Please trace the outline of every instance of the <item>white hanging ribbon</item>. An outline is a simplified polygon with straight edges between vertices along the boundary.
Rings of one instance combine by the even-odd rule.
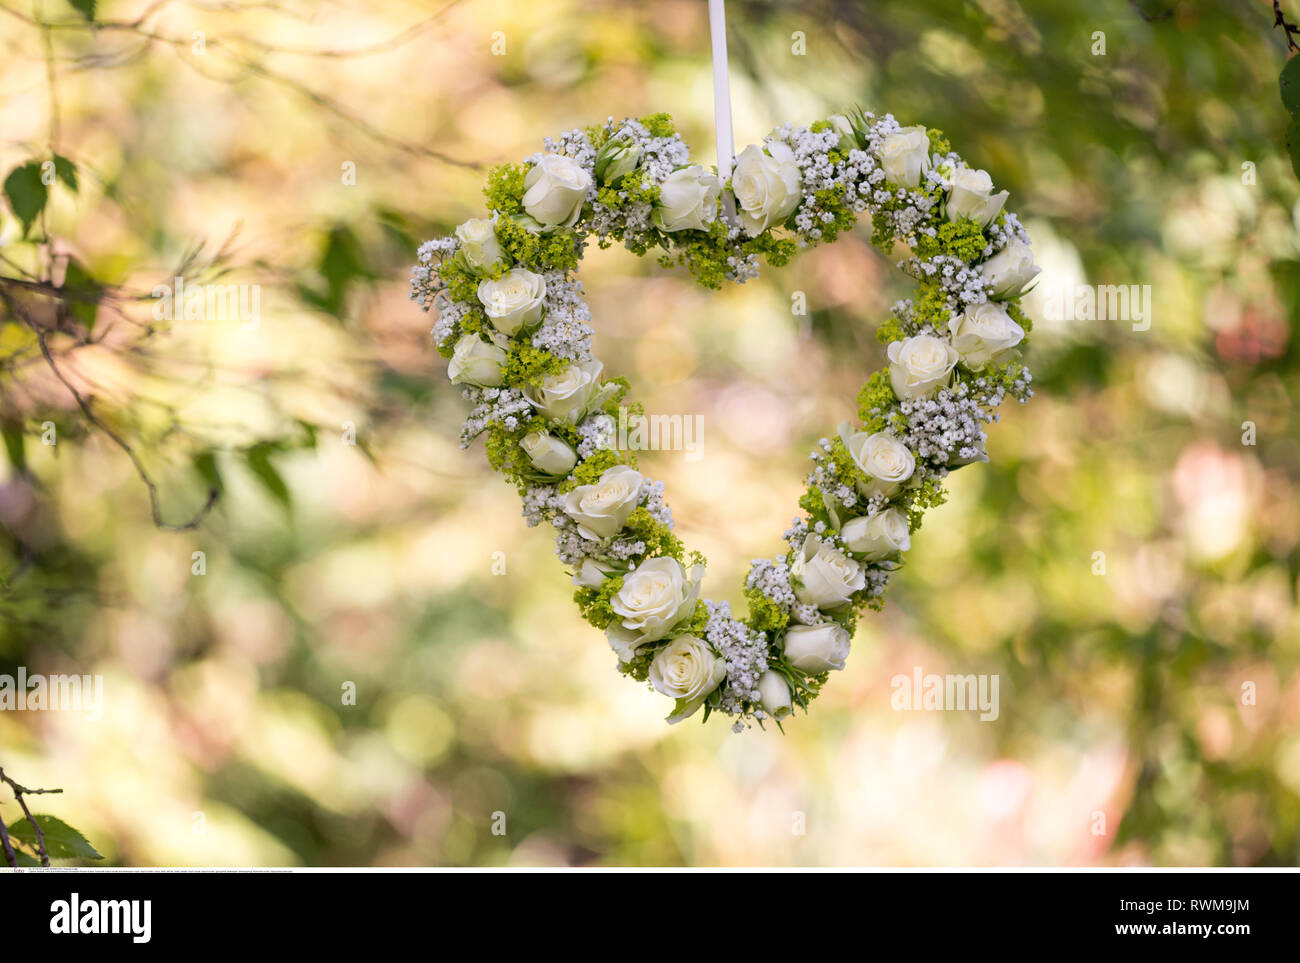
[[[708,0],[710,29],[712,49],[713,82],[715,106],[715,133],[718,176],[724,182],[731,177],[734,161],[734,149],[729,80],[724,0]],[[734,201],[730,193],[724,192],[722,198],[723,209],[729,221],[735,223]]]
[[[712,51],[713,80],[715,107],[716,144],[718,173],[723,180],[730,177],[734,159],[733,135],[730,97],[724,0],[708,0]]]

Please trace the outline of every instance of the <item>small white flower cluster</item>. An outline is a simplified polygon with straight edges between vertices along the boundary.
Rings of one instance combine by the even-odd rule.
[[[870,154],[855,148],[850,151],[846,161],[833,162],[829,156],[839,145],[843,134],[833,126],[815,133],[808,127],[784,125],[774,130],[773,139],[783,142],[790,148],[799,171],[802,197],[795,219],[796,232],[804,244],[816,243],[823,237],[823,226],[836,218],[830,211],[818,210],[817,193],[840,191],[856,212],[860,213],[868,208],[860,190],[869,183],[876,166]]]
[[[535,527],[554,518],[560,510],[556,487],[552,485],[534,485],[526,488],[522,496],[522,514],[525,519],[527,527]]]
[[[615,447],[617,427],[612,416],[605,414],[598,414],[589,417],[578,426],[577,431],[580,439],[576,450],[579,459],[585,460],[597,452]]]
[[[1000,388],[990,395],[981,394],[968,383],[962,382],[952,389],[944,389],[932,397],[904,400],[899,406],[908,421],[908,429],[901,439],[913,451],[941,471],[952,465],[963,464],[986,458],[984,446],[988,437],[982,427],[997,420],[996,406],[1003,400]]]
[[[990,247],[986,252],[986,258],[1004,249],[1016,241],[1026,245],[1030,245],[1030,239],[1028,233],[1020,222],[1017,213],[1006,211],[1002,221],[990,223],[985,230],[990,242]]]
[[[939,482],[955,467],[987,459],[985,429],[1008,393],[1022,402],[1032,395],[1030,376],[1016,358],[1026,333],[1015,303],[1036,272],[1024,229],[986,173],[972,170],[925,127],[901,127],[893,117],[858,113],[805,127],[785,125],[741,153],[729,182],[690,162],[689,151],[663,115],[566,132],[488,186],[494,214],[459,225],[455,236],[422,244],[411,278],[411,299],[438,314],[433,336],[471,408],[461,433],[462,446],[485,433],[491,460],[519,487],[527,525],[552,524],[558,558],[571,568],[584,616],[604,630],[623,670],[674,700],[673,723],[702,708],[737,718],[735,727],[780,720],[815,697],[830,671],[844,668],[856,614],[878,605],[923,510],[940,499]],[[908,245],[915,253],[899,266],[926,287],[924,298],[897,302],[886,338],[890,365],[864,386],[862,431],[845,424],[812,453],[805,510],[784,533],[785,554],[752,561],[745,583],[751,615],[738,620],[727,604],[700,597],[701,563],[686,560],[661,483],[641,476],[631,454],[615,449],[622,385],[602,378],[603,367],[592,351],[592,316],[572,268],[588,237],[621,242],[639,255],[661,247],[708,285],[756,277],[760,254],[779,264],[796,248],[825,243],[852,227],[860,214],[868,217],[878,246]]]
[[[768,599],[781,611],[788,614],[799,603],[791,586],[789,562],[785,557],[753,559],[745,583],[747,589],[755,590]]]
[[[810,518],[797,516],[792,519],[791,526],[783,532],[782,537],[790,547],[792,556],[796,556],[803,546],[809,536],[814,533],[814,529],[810,522],[816,523]]]
[[[703,634],[704,640],[726,662],[726,678],[716,710],[728,715],[740,717],[747,715],[749,706],[760,703],[759,681],[768,670],[768,640],[764,634],[753,630],[744,622],[733,617],[729,602],[705,601],[708,617]],[[737,721],[737,727],[744,728],[743,722]]]
[[[832,444],[829,439],[822,438],[818,444],[820,448],[810,453],[809,458],[815,465],[805,480],[805,484],[816,488],[846,508],[852,508],[858,503],[858,493],[855,486],[855,478],[842,478],[836,464],[824,456],[832,452]]]
[[[428,311],[434,304],[435,297],[443,287],[437,273],[437,266],[443,258],[454,255],[458,246],[457,239],[450,238],[430,239],[421,244],[417,251],[417,261],[411,272],[411,288],[410,299],[418,304],[423,310]]]
[[[588,324],[592,319],[591,311],[583,298],[583,289],[580,281],[567,277],[565,273],[556,271],[544,274],[546,290],[544,319],[530,341],[533,346],[563,359],[581,363],[592,359],[591,341],[595,330]]]
[[[549,520],[557,527],[556,544],[556,557],[567,565],[579,568],[586,559],[624,561],[643,555],[647,549],[643,541],[618,536],[595,540],[585,537],[565,515],[556,513]]]
[[[727,259],[727,279],[735,283],[744,283],[748,280],[756,279],[760,273],[760,269],[758,256],[752,253],[744,254],[731,254]],[[734,236],[731,240],[735,240]]]
[[[982,303],[987,300],[987,282],[977,269],[970,266],[959,258],[940,254],[929,259],[911,258],[899,262],[900,269],[919,280],[937,280],[947,297],[947,307],[950,312],[960,312],[966,305]]]
[[[619,122],[610,116],[604,127],[607,145],[616,145],[622,156],[636,159],[635,169],[641,176],[645,185],[657,191],[672,174],[690,163],[689,149],[676,132],[669,136],[654,136],[641,121],[629,118]],[[589,224],[593,233],[602,238],[621,237],[625,245],[632,249],[652,242],[654,235],[654,203],[642,197],[632,198],[627,181],[617,181],[611,187],[620,202],[618,206],[604,203],[598,196],[593,203]]]
[[[498,425],[509,431],[513,431],[532,417],[533,407],[517,390],[506,388],[467,386],[462,391],[463,398],[473,406],[462,427],[460,438],[460,448],[468,448],[474,439],[494,425]]]
[[[642,484],[638,504],[644,507],[653,519],[671,529],[675,526],[671,510],[664,498],[665,484],[661,481],[654,481],[647,479]]]
[[[529,156],[524,162],[530,166],[536,166],[545,155],[563,155],[572,159],[589,172],[593,170],[596,157],[596,152],[584,130],[576,128],[561,133],[558,137],[544,137],[544,150]]]
[[[472,308],[467,305],[448,298],[445,291],[439,291],[434,298],[434,302],[438,315],[432,333],[435,344],[440,347],[447,345],[458,332],[461,320]]]

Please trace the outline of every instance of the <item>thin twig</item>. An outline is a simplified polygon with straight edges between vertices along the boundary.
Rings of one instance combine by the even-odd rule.
[[[0,819],[0,848],[4,853],[6,861],[12,869],[19,869],[18,861],[2,819]]]
[[[1275,15],[1274,27],[1282,27],[1286,36],[1288,50],[1300,53],[1300,44],[1297,44],[1295,37],[1300,33],[1300,27],[1287,21],[1281,9],[1280,0],[1273,0],[1273,7]]]
[[[482,169],[480,164],[455,158],[421,144],[407,142],[387,134],[331,98],[296,79],[250,59],[237,49],[242,44],[251,45],[264,53],[339,58],[369,56],[407,43],[460,1],[453,0],[429,17],[385,41],[352,50],[324,50],[309,52],[306,48],[273,46],[238,34],[216,35],[205,39],[205,49],[222,51],[228,63],[266,81],[289,89],[353,127],[382,146],[401,151],[411,156],[429,158],[472,170]],[[187,66],[197,74],[211,80],[223,82],[224,78],[200,67],[197,61],[185,53],[191,46],[190,40],[167,35],[145,26],[150,11],[134,20],[102,20],[91,23],[84,20],[45,21],[0,3],[0,13],[9,15],[45,32],[57,30],[130,33],[149,42],[171,46]]]
[[[448,11],[459,4],[462,0],[453,0],[425,19],[410,26],[385,40],[362,46],[344,49],[291,46],[273,44],[240,34],[223,35],[220,39],[247,44],[266,53],[297,56],[334,59],[367,57],[390,51],[404,45],[434,25]]]
[[[359,131],[369,139],[384,147],[400,151],[411,156],[435,159],[447,164],[472,170],[480,170],[482,165],[477,162],[462,160],[420,144],[411,143],[387,134],[337,101],[293,77],[275,71],[263,64],[241,55],[228,44],[221,44],[217,37],[207,40],[207,50],[224,52],[225,62],[269,83],[278,85],[291,91]],[[179,59],[198,75],[217,82],[227,82],[225,78],[201,66],[195,57],[187,53],[188,45],[177,42],[174,47]]]
[[[130,444],[94,413],[89,402],[69,380],[56,362],[48,346],[45,332],[17,301],[0,288],[0,297],[14,315],[18,316],[32,329],[47,365],[72,396],[87,420],[111,439],[127,456],[139,477],[147,489],[153,521],[158,528],[170,531],[186,531],[196,529],[219,499],[219,489],[210,487],[206,502],[190,520],[181,524],[169,523],[163,519],[159,503],[157,486]]]
[[[37,854],[42,866],[46,868],[50,866],[49,856],[46,850],[44,835],[39,823],[31,812],[24,799],[24,795],[54,794],[61,793],[63,789],[30,789],[18,783],[4,773],[4,769],[0,766],[0,781],[10,786],[15,798],[35,833]],[[7,832],[0,825],[0,832],[4,832],[3,842],[7,857],[13,868],[17,868],[17,859],[8,838]]]

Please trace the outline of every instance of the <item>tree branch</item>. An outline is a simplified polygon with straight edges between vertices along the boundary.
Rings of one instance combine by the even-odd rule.
[[[21,785],[5,774],[4,770],[0,766],[0,782],[9,785],[26,818],[33,828],[35,834],[37,854],[42,867],[49,868],[50,862],[46,849],[43,831],[25,801],[24,795],[54,794],[61,793],[62,789],[31,789]],[[18,862],[2,820],[0,818],[0,837],[7,860],[13,868],[18,868]]]
[[[7,830],[2,819],[0,819],[0,850],[3,851],[6,861],[11,868],[18,869],[19,867],[17,858],[9,838]]]
[[[55,360],[49,348],[45,331],[18,302],[0,287],[0,298],[14,315],[21,318],[31,329],[36,336],[42,355],[51,371],[72,396],[85,418],[108,437],[125,453],[147,489],[153,521],[158,528],[169,531],[187,531],[198,527],[219,499],[219,489],[210,487],[206,502],[193,517],[183,523],[168,523],[163,519],[159,503],[157,485],[130,444],[95,414],[88,399],[71,383]]]
[[[1295,38],[1300,32],[1300,26],[1290,23],[1285,17],[1281,8],[1280,0],[1273,0],[1273,6],[1275,17],[1274,26],[1283,28],[1286,37],[1287,45],[1289,51],[1300,52],[1300,47]]]
[[[239,49],[241,45],[252,47],[264,54],[281,54],[305,57],[342,58],[371,56],[402,46],[424,31],[461,0],[452,0],[435,13],[386,40],[371,45],[350,49],[323,49],[277,46],[239,34],[217,34],[205,39],[205,49],[221,52],[227,63],[265,81],[289,89],[358,130],[366,137],[385,147],[401,151],[411,156],[430,158],[452,165],[474,170],[482,169],[479,163],[455,158],[421,144],[408,142],[388,135],[362,117],[307,84],[248,57]],[[0,13],[7,14],[48,35],[52,31],[120,32],[134,35],[146,40],[146,46],[157,43],[172,47],[187,66],[197,74],[220,83],[225,79],[201,67],[194,58],[186,55],[192,41],[161,33],[147,25],[147,21],[160,4],[155,4],[134,20],[102,20],[91,23],[83,19],[48,21],[39,16],[31,16],[0,3]]]

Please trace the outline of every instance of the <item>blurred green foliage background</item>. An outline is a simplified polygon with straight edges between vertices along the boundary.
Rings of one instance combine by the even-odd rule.
[[[1295,864],[1300,861],[1300,438],[1292,405],[1300,382],[1300,191],[1282,145],[1287,118],[1276,89],[1286,47],[1269,2],[926,0],[728,4],[737,146],[856,104],[944,130],[972,165],[987,168],[1031,230],[1042,274],[1030,360],[1038,397],[991,429],[989,463],[953,475],[951,501],[928,517],[882,614],[863,621],[849,665],[784,735],[662,723],[663,700],[617,675],[605,639],[579,621],[548,534],[523,527],[515,494],[455,440],[465,409],[427,338],[432,321],[405,299],[415,244],[480,214],[487,167],[533,153],[544,136],[614,116],[670,111],[703,163],[713,162],[711,81],[704,0],[658,2],[250,3],[0,0],[0,174],[59,156],[75,167],[75,186],[58,177],[26,237],[12,205],[0,211],[0,413],[0,672],[96,672],[106,679],[103,718],[70,712],[0,712],[0,765],[23,783],[64,788],[42,801],[118,865],[725,864]],[[872,332],[908,285],[859,233],[716,295],[621,251],[590,251],[583,272],[609,372],[628,375],[648,411],[704,415],[703,458],[661,452],[644,463],[667,482],[681,536],[710,556],[709,595],[737,603],[749,558],[771,554],[796,507],[808,448],[853,412],[856,387],[884,360]],[[889,679],[912,670],[1000,675],[1001,716],[892,711]],[[189,281],[261,285],[260,324],[156,321],[150,289],[180,273]],[[1151,284],[1154,322],[1048,320],[1045,299],[1081,284]],[[143,475],[156,485],[160,520],[155,524]],[[791,313],[794,291],[807,293],[809,316]]]

